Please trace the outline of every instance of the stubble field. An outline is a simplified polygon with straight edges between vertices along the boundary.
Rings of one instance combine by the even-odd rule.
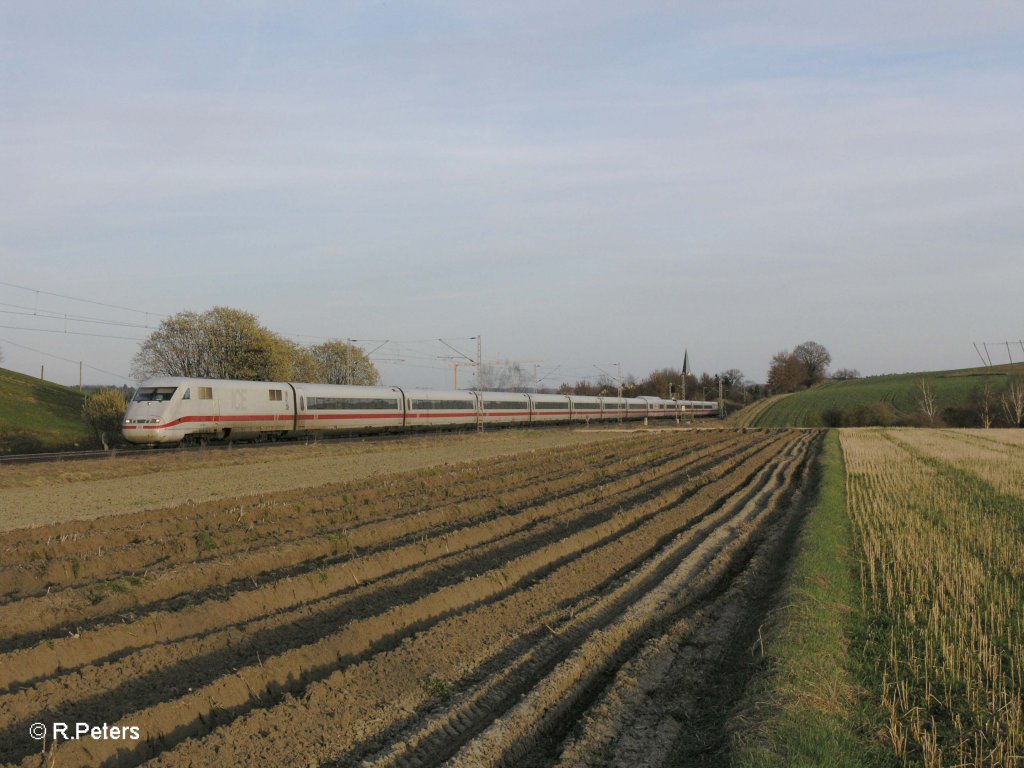
[[[873,696],[880,700],[886,721],[881,739],[903,765],[959,765],[1003,767],[1020,765],[1024,755],[1024,570],[1020,556],[1024,543],[1024,434],[1019,430],[842,430],[842,444],[848,470],[849,510],[854,526],[861,580],[861,605],[867,624],[861,646]]]
[[[16,765],[518,765],[682,765],[724,743],[723,716],[729,697],[742,687],[742,668],[794,539],[810,461],[821,439],[816,432],[666,431],[579,439],[462,464],[438,462],[414,471],[201,500],[201,490],[171,508],[135,512],[0,533],[0,763]],[[39,742],[28,737],[32,723],[84,722],[137,728],[141,738]]]

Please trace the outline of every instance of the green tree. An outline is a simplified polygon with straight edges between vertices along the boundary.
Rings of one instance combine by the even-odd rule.
[[[262,326],[254,314],[240,310],[222,307],[216,307],[204,313],[182,312],[165,319],[143,344],[133,360],[131,373],[140,380],[156,376],[175,376],[251,380],[279,380],[288,378],[291,362],[285,340]]]
[[[327,379],[322,366],[311,348],[302,346],[294,342],[282,339],[280,352],[282,356],[280,365],[286,372],[282,377],[283,379],[296,382],[321,383],[327,383]]]
[[[318,368],[318,381],[331,384],[346,384],[368,386],[379,386],[381,382],[379,373],[369,358],[360,348],[338,340],[330,340],[325,343],[313,346],[309,351]]]
[[[127,400],[120,389],[107,389],[88,396],[83,404],[82,413],[84,419],[92,429],[96,437],[102,444],[104,449],[108,449],[111,441],[118,439],[127,408]]]

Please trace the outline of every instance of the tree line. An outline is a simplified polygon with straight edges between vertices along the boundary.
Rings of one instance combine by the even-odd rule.
[[[689,373],[684,376],[682,369],[667,367],[653,371],[641,380],[630,374],[622,378],[622,391],[623,397],[649,396],[667,399],[717,400],[720,380],[722,384],[723,398],[728,402],[739,405],[764,396],[764,387],[748,380],[740,370],[735,368],[716,374],[704,372],[698,375]],[[580,380],[574,383],[563,383],[553,392],[569,395],[609,396],[618,394],[618,382],[606,374],[595,380]]]

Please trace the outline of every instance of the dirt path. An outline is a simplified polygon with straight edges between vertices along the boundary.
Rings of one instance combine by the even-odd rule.
[[[543,435],[563,445],[542,450],[506,451],[523,440],[506,432],[493,437],[494,456],[472,464],[438,463],[408,473],[281,489],[0,534],[0,763],[16,765],[225,765],[557,765],[663,765],[661,758],[638,762],[638,754],[685,754],[713,735],[681,727],[722,668],[723,649],[745,645],[770,567],[789,539],[806,462],[818,437],[811,432],[686,432]],[[45,756],[27,734],[30,724],[81,721],[138,727],[140,740],[62,741]]]

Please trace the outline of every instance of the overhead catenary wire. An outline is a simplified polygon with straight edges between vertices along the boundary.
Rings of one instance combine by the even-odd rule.
[[[43,355],[50,358],[60,360],[64,362],[81,365],[86,368],[130,382],[135,380],[130,377],[90,365],[79,360],[74,360],[33,348],[5,338],[0,338],[0,342],[14,346],[34,353]]]
[[[149,326],[136,323],[130,323],[98,319],[72,315],[46,310],[31,311],[27,308],[0,302],[0,306],[8,306],[17,307],[17,309],[0,310],[0,314],[2,314],[60,320],[71,322],[104,325],[152,330]]]
[[[68,324],[83,324],[130,329],[151,330],[150,318],[168,318],[169,314],[17,284],[0,280],[0,285],[40,296],[47,296],[144,316],[143,323],[112,319],[77,313],[65,313],[52,309],[40,308],[37,301],[34,307],[24,303],[0,302],[0,315],[31,317],[65,323],[62,329],[2,324],[1,329],[106,339],[143,343],[145,338],[69,329]],[[386,344],[384,352],[387,356],[372,354],[377,350],[372,350],[366,354],[380,364],[438,371],[447,370],[447,366],[428,364],[442,362],[454,348],[449,342],[475,341],[477,336],[448,336],[417,339],[347,339],[352,343],[361,345]],[[326,341],[344,339],[340,334],[331,336],[302,333],[277,333],[288,338]],[[11,345],[66,362],[77,363],[81,362],[9,341]],[[82,363],[86,368],[130,381],[134,380],[129,377]],[[459,350],[455,350],[469,362],[487,364],[487,360],[477,361]],[[586,369],[561,367],[562,375]],[[552,375],[553,371],[541,377],[541,382]]]
[[[80,297],[57,293],[41,289],[29,287],[11,283],[4,281],[0,281],[0,285],[26,291],[39,295],[45,295],[88,304],[146,315],[151,315],[157,317],[166,317],[169,315],[148,310],[142,310]]]
[[[1011,346],[1019,346],[1024,356],[1024,340],[1011,341],[1003,340],[1004,341],[984,342],[972,342],[976,352],[981,360],[983,365],[987,367],[994,365],[989,352],[988,347],[990,344],[995,347],[1005,346],[1007,351],[1009,363],[1014,364],[1013,354],[1011,350]]]
[[[137,337],[129,337],[90,333],[71,331],[64,329],[53,329],[35,328],[20,326],[0,325],[0,329],[27,330],[31,331],[90,337],[120,340],[127,340],[140,342],[145,340]]]

